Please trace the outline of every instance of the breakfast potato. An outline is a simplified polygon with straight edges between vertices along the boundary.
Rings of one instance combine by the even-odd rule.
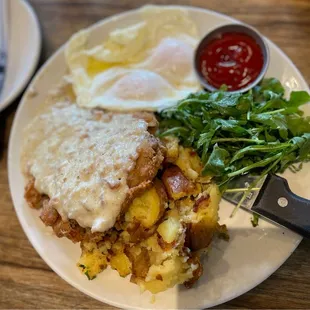
[[[159,226],[157,229],[157,231],[162,238],[166,243],[171,243],[176,240],[180,230],[182,227],[181,223],[180,223],[179,219],[174,218],[172,217],[168,217],[168,219],[164,220]]]
[[[162,180],[166,188],[169,197],[172,199],[176,200],[186,196],[190,195],[194,192],[195,192],[196,187],[195,186],[191,181],[186,178],[181,170],[178,166],[172,165],[165,170],[162,176]]]
[[[142,228],[151,228],[160,219],[164,212],[166,201],[167,203],[167,195],[164,187],[161,181],[157,179],[154,182],[154,186],[147,190],[141,195],[135,198],[129,207],[125,215],[126,222],[135,222],[139,224]]]
[[[103,271],[108,265],[108,260],[107,256],[100,251],[97,247],[96,243],[86,243],[86,242],[81,244],[82,254],[77,265],[83,274],[85,274],[89,280],[91,280],[95,278],[97,274]]]
[[[160,200],[161,208],[161,216],[164,212],[164,210],[166,206],[168,201],[168,197],[165,186],[164,185],[162,181],[158,179],[155,179],[154,182],[154,188],[155,188]]]
[[[117,270],[120,275],[120,276],[125,277],[129,274],[131,273],[131,269],[132,265],[129,259],[126,255],[125,253],[119,253],[114,256],[112,256],[110,260],[110,264],[112,268]]]
[[[173,136],[168,136],[163,138],[163,143],[164,141],[167,150],[165,160],[165,162],[169,163],[173,163],[178,159],[179,153],[179,143],[178,138],[177,138]]]
[[[176,241],[181,232],[183,227],[180,221],[180,217],[177,209],[175,209],[167,212],[166,219],[158,226],[157,231],[158,233],[165,243],[170,244]]]
[[[214,234],[216,233],[218,224],[218,211],[220,198],[220,194],[217,185],[211,185],[208,192],[203,193],[199,198],[197,198],[194,206],[193,211],[197,213],[197,222],[190,223],[187,232],[187,239],[191,250],[196,251],[208,247],[212,240]]]
[[[197,179],[201,173],[203,167],[200,159],[197,153],[191,148],[186,148],[182,146],[179,146],[179,154],[178,158],[175,163],[182,171],[187,178],[193,181]]]
[[[137,222],[129,223],[126,229],[129,234],[129,238],[130,242],[137,243],[142,241],[148,238],[153,235],[157,228],[157,226],[155,225],[149,228],[144,227],[141,223]]]
[[[127,246],[125,250],[125,253],[129,259],[132,265],[132,272],[133,278],[130,280],[133,281],[137,278],[139,278],[144,279],[146,276],[151,265],[150,260],[149,253],[146,249],[142,247],[136,246],[131,247]]]
[[[203,272],[203,267],[198,256],[195,255],[189,259],[188,262],[188,263],[192,265],[196,265],[196,269],[193,272],[193,277],[189,280],[185,282],[184,283],[185,287],[187,288],[191,288],[194,284],[199,279]]]
[[[164,260],[162,264],[156,265],[152,265],[149,269],[147,276],[147,280],[140,284],[142,288],[148,290],[154,294],[166,290],[167,288],[175,286],[177,284],[183,283],[190,280],[193,276],[193,274],[191,270],[192,266],[191,262],[184,260],[184,257],[177,255],[172,255]]]

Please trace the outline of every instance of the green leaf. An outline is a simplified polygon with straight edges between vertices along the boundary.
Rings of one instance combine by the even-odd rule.
[[[220,126],[221,130],[226,131],[228,131],[238,135],[247,135],[248,133],[248,131],[244,128],[239,125],[245,125],[246,123],[246,121],[241,121],[232,119],[228,120],[222,119],[215,119],[214,122],[218,125]]]
[[[290,114],[292,115],[288,115],[284,116],[286,117],[287,126],[290,131],[294,136],[299,135],[301,135],[306,132],[310,132],[310,117],[304,117],[304,118],[296,114]]]
[[[303,144],[300,146],[299,155],[299,159],[301,160],[305,160],[309,158],[310,152],[310,133],[305,133],[302,137],[304,140]]]
[[[250,121],[263,124],[273,129],[287,129],[287,124],[284,115],[280,114],[266,114],[268,113],[255,114],[251,113],[253,114],[250,114]]]
[[[265,133],[265,137],[267,142],[276,142],[277,140],[278,139],[274,136],[270,134],[269,135],[268,129],[265,129],[264,131]]]
[[[273,114],[262,113],[258,114],[252,114],[254,113],[250,114],[250,121],[262,124],[272,129],[276,129],[279,130],[280,137],[283,139],[287,139],[288,135],[287,130],[288,128],[285,116],[279,113]]]
[[[179,101],[177,105],[165,110],[160,113],[160,124],[158,132],[159,136],[173,135],[178,137],[182,145],[194,148],[200,156],[204,166],[203,173],[215,176],[215,180],[224,188],[227,181],[242,174],[247,173],[263,174],[281,171],[289,167],[296,173],[300,167],[299,163],[310,160],[310,117],[303,117],[303,112],[298,108],[310,99],[310,95],[303,91],[292,92],[288,101],[284,96],[284,88],[277,79],[271,78],[265,80],[248,92],[243,94],[226,92],[224,88],[213,92],[203,91],[191,94],[184,99]]]
[[[205,175],[216,176],[220,176],[222,175],[224,171],[226,166],[227,160],[230,154],[224,149],[223,149],[217,146],[219,145],[214,145],[213,150],[211,154],[208,159],[208,160],[203,169],[202,174]]]
[[[275,78],[266,78],[268,79],[264,79],[260,85],[256,88],[253,90],[257,90],[258,93],[263,93],[265,90],[270,91],[277,94],[282,95],[284,94],[284,89],[280,81]]]
[[[174,119],[161,119],[159,124],[161,129],[166,129],[173,127],[180,127],[182,126],[182,122],[178,120]]]
[[[291,145],[290,143],[267,143],[269,144],[261,145],[251,145],[242,149],[235,153],[230,163],[234,162],[234,161],[238,160],[243,157],[248,153],[257,154],[257,152],[268,153],[273,153],[279,151],[281,151],[292,146]]]
[[[291,91],[289,102],[288,100],[288,105],[291,107],[298,107],[309,102],[310,102],[310,94],[309,94],[305,91],[293,91],[292,93]]]
[[[88,280],[92,280],[96,278],[96,276],[91,277],[89,274],[89,273],[88,269],[87,271],[83,273],[87,276]]]
[[[267,91],[267,90],[263,92],[263,97],[264,99],[258,104],[256,104],[255,109],[254,109],[256,113],[260,113],[268,111],[275,109],[278,109],[285,108],[287,105],[286,101],[282,98],[282,95],[280,95],[271,91]]]
[[[282,153],[278,153],[278,154],[266,158],[256,162],[250,165],[246,165],[246,166],[238,170],[227,174],[227,175],[229,178],[237,176],[243,174],[247,173],[251,170],[255,169],[256,168],[264,167],[280,158],[282,155]]]
[[[189,134],[189,130],[187,128],[183,127],[174,127],[172,128],[167,130],[159,134],[161,135],[158,136],[162,137],[171,135],[180,136],[187,136]]]
[[[213,124],[207,128],[207,132],[202,132],[204,133],[200,134],[197,144],[197,148],[199,148],[203,146],[203,148],[207,150],[212,139],[212,138],[217,130],[221,127],[219,126],[215,126],[217,125]]]
[[[253,213],[253,218],[252,216],[251,222],[253,226],[253,227],[257,227],[259,224],[259,215],[257,213]]]

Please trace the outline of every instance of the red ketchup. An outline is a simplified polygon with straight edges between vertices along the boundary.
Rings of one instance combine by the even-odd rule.
[[[219,38],[209,42],[200,53],[198,60],[199,67],[202,75],[209,84],[218,89],[224,84],[227,85],[229,91],[238,90],[245,87],[256,79],[262,70],[264,61],[262,51],[260,47],[253,38],[243,33],[231,32],[222,34]]]

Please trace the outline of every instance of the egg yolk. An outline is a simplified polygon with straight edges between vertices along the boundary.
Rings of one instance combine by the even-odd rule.
[[[100,73],[117,65],[120,65],[117,63],[111,63],[103,62],[99,61],[92,57],[89,57],[88,60],[87,68],[87,72],[90,77],[93,77]]]

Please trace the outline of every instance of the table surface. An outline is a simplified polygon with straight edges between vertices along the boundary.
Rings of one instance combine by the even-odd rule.
[[[0,114],[0,193],[0,309],[44,309],[51,308],[64,309],[89,308],[112,309],[113,307],[99,302],[85,295],[69,285],[53,272],[39,256],[29,242],[22,229],[15,214],[9,191],[7,175],[7,159],[8,139],[13,118],[20,98]],[[255,27],[279,46],[292,60],[303,74],[306,80],[310,83],[310,0],[180,0],[172,1],[160,0],[152,2],[159,4],[171,3],[197,6],[217,11],[234,17]],[[42,28],[43,46],[41,64],[75,32],[103,18],[143,5],[149,1],[135,0],[30,0],[38,16]],[[244,295],[216,308],[223,308],[264,309],[268,308],[285,309],[310,309],[310,240],[304,240],[283,266],[268,279],[258,286]]]

